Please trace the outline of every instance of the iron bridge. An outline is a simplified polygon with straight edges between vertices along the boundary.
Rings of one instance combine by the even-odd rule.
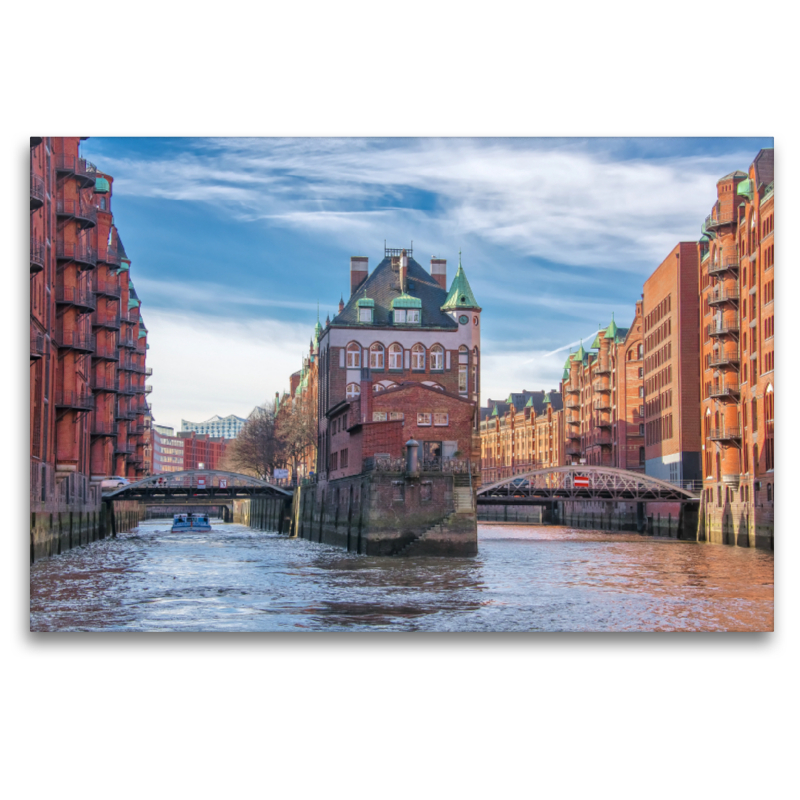
[[[637,502],[668,501],[686,503],[700,503],[700,493],[636,472],[601,466],[563,466],[522,473],[482,487],[477,492],[478,502],[484,504],[540,504],[544,502],[559,500],[588,502],[597,501],[620,501]],[[575,478],[588,478],[588,487],[583,485],[575,485]]]
[[[108,502],[116,500],[139,500],[148,502],[173,503],[188,502],[197,504],[200,500],[213,506],[214,501],[223,502],[238,498],[257,497],[272,497],[291,498],[294,492],[266,481],[242,474],[216,470],[186,470],[178,472],[158,474],[103,494],[103,501]]]

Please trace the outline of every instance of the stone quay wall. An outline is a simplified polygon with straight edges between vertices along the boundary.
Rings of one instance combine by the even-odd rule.
[[[114,501],[113,509],[106,503],[97,504],[73,505],[67,510],[30,511],[30,563],[45,557],[61,554],[70,549],[134,529],[144,517],[144,507],[136,501]]]
[[[774,550],[774,513],[773,506],[755,506],[751,503],[728,503],[722,507],[704,503],[700,511],[697,540],[743,547],[753,547],[770,550]]]
[[[293,534],[310,541],[332,545],[360,554],[384,556],[393,555],[470,556],[477,554],[477,521],[474,509],[456,511],[454,499],[454,478],[452,474],[428,473],[412,476],[401,473],[373,471],[328,482],[319,486],[304,486],[297,489],[293,510]]]
[[[250,498],[233,500],[233,522],[261,530],[289,534],[291,523],[292,498],[288,497],[254,497]]]

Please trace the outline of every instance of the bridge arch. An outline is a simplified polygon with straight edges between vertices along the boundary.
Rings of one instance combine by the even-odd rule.
[[[540,500],[609,501],[634,501],[638,502],[667,501],[687,503],[697,503],[700,499],[700,492],[651,477],[642,473],[601,466],[576,466],[572,465],[535,470],[523,473],[480,487],[477,492],[478,501],[485,500],[502,499],[506,502]],[[589,479],[585,481],[575,481],[576,477]]]

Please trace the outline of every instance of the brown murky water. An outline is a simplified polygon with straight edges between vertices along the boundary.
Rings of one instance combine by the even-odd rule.
[[[143,523],[138,530],[38,562],[31,566],[31,630],[225,631],[765,631],[773,629],[773,554],[763,551],[556,527],[480,526],[479,556],[469,559],[380,559],[346,553],[338,549],[217,522],[210,534],[170,534],[164,520]]]

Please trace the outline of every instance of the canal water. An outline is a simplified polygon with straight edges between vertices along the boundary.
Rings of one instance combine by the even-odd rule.
[[[31,566],[31,631],[744,631],[765,631],[773,628],[773,554],[764,551],[569,528],[480,525],[479,556],[465,559],[419,558],[377,558],[345,553],[339,549],[215,521],[212,533],[170,534],[167,520],[144,521],[137,530],[40,561]]]

